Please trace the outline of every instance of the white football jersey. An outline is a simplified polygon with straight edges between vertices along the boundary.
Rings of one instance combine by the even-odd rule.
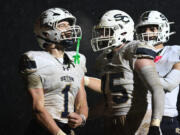
[[[158,74],[162,77],[166,76],[172,69],[173,65],[180,61],[180,46],[175,46],[176,45],[172,46],[165,46],[159,55],[163,57],[158,61],[155,63]],[[176,107],[177,102],[177,98],[179,90],[179,84],[175,89],[170,92],[167,92],[165,95],[165,103],[164,112],[164,116],[167,116],[174,117],[178,115],[177,106]],[[149,108],[151,108],[151,101],[150,104]]]
[[[66,64],[63,63],[63,59],[57,59],[47,52],[43,51],[30,51],[26,53],[25,54],[35,66],[31,68],[29,65],[28,70],[28,71],[32,70],[32,74],[36,74],[36,75],[40,76],[42,83],[44,91],[44,102],[45,107],[50,114],[51,114],[53,118],[60,121],[64,123],[68,123],[67,117],[68,113],[74,112],[74,105],[75,99],[80,87],[81,81],[86,71],[86,65],[85,67],[86,61],[84,55],[80,54],[80,64],[74,64],[73,60],[73,56],[77,53],[75,52],[65,52],[65,54],[72,61],[70,65]]]
[[[107,102],[107,106],[112,110],[113,115],[117,116],[121,115],[125,115],[128,113],[132,106],[132,100],[134,97],[133,90],[134,92],[134,77],[135,79],[134,72],[134,65],[137,58],[147,58],[154,59],[154,58],[156,54],[153,47],[149,46],[144,43],[137,41],[133,41],[125,45],[112,55],[110,54],[101,54],[97,60],[97,68],[100,67],[104,69],[100,70],[104,73],[101,73],[102,77],[102,88],[105,98]]]

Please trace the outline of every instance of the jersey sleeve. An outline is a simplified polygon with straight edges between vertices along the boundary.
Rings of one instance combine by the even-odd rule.
[[[149,45],[148,45],[144,42],[138,42],[136,46],[135,53],[135,57],[138,58],[145,58],[154,59],[156,57],[156,53],[155,48]]]
[[[36,73],[37,69],[37,67],[36,63],[34,59],[27,54],[29,53],[26,53],[22,55],[20,59],[19,66],[19,71],[20,73],[23,77],[27,83],[27,88],[30,89],[39,88],[43,88],[42,81],[41,82],[41,77]]]

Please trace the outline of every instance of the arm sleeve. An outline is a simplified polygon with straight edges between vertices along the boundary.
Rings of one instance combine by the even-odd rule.
[[[172,69],[171,72],[168,73],[165,77],[161,77],[160,80],[161,84],[162,84],[164,89],[166,92],[170,92],[180,84],[180,70],[174,69]]]
[[[161,120],[162,118],[162,117],[164,110],[164,98],[165,94],[163,90],[163,88],[160,82],[159,77],[154,66],[152,66],[148,65],[150,66],[145,66],[138,70],[138,73],[143,82],[145,82],[145,83],[150,91],[151,91],[152,95],[152,119],[157,119]]]

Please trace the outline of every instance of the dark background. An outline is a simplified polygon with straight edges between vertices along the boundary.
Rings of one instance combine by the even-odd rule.
[[[93,70],[94,59],[97,55],[92,50],[90,44],[91,34],[91,30],[93,26],[101,15],[108,10],[113,9],[119,9],[124,11],[131,15],[135,22],[137,22],[137,17],[142,13],[147,10],[157,10],[161,12],[171,21],[175,21],[175,25],[171,28],[177,32],[177,34],[171,37],[171,41],[169,41],[169,44],[179,44],[180,24],[180,0],[80,0],[12,0],[1,0],[0,5],[0,52],[0,120],[0,135],[23,135],[24,130],[27,126],[31,117],[32,112],[31,109],[30,98],[27,93],[21,79],[18,74],[18,61],[21,54],[26,51],[31,50],[40,50],[40,49],[33,34],[33,23],[36,18],[40,13],[48,8],[55,7],[60,7],[64,8],[68,10],[77,17],[77,23],[82,27],[83,33],[83,38],[81,44],[80,52],[84,54],[87,58],[87,67],[88,71],[87,75],[96,76]],[[87,135],[94,134],[103,134],[102,129],[102,125],[103,121],[100,117],[99,119],[90,119],[87,123],[86,127],[83,128],[79,134]],[[99,95],[94,92],[87,90],[88,100],[90,108],[94,106],[102,96]]]

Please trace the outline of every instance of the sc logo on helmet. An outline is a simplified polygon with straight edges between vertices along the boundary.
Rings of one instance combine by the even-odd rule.
[[[114,15],[115,20],[118,21],[122,21],[126,23],[128,23],[130,21],[128,17],[129,16],[124,16],[121,14],[118,14]]]

